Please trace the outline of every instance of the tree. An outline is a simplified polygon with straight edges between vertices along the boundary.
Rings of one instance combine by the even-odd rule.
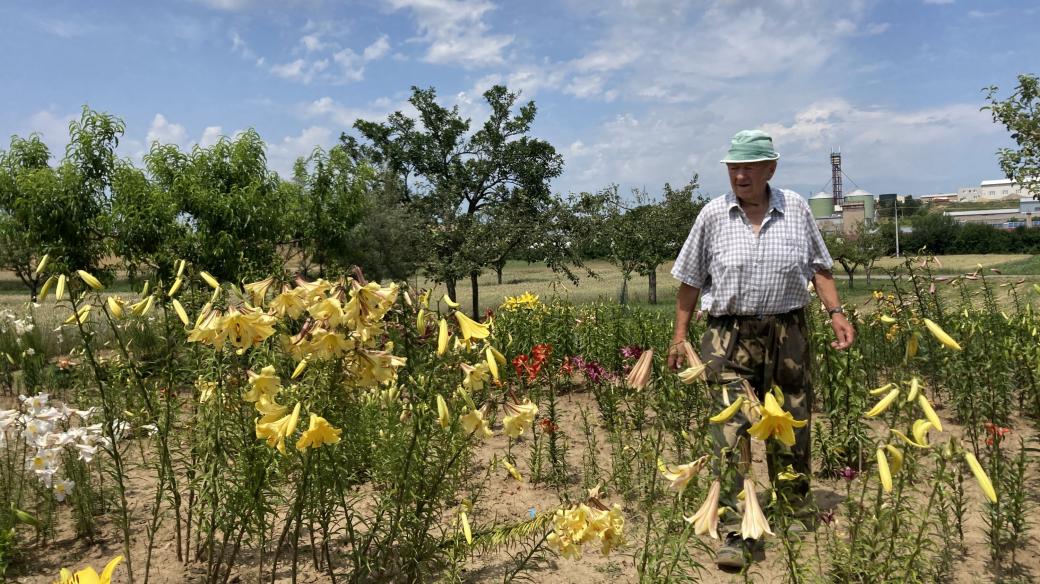
[[[1002,148],[998,151],[999,164],[1008,178],[1017,182],[1035,198],[1040,199],[1040,78],[1034,75],[1020,74],[1017,88],[1008,98],[1001,100],[995,97],[999,89],[996,85],[986,88],[988,105],[981,108],[990,111],[994,122],[1002,123],[1011,134],[1011,138],[1017,143],[1018,149]]]
[[[533,229],[552,204],[549,182],[562,172],[563,159],[549,143],[528,136],[537,111],[533,100],[516,108],[519,95],[497,85],[484,93],[491,114],[476,132],[470,132],[470,120],[461,118],[457,106],[449,109],[437,103],[435,90],[413,87],[410,102],[418,112],[417,120],[395,111],[385,123],[360,120],[354,126],[369,143],[360,150],[388,172],[387,178],[399,189],[401,200],[424,222],[419,255],[424,269],[433,279],[445,283],[450,296],[456,297],[456,282],[468,274],[471,280],[473,316],[479,311],[478,274],[523,244],[525,227]]]
[[[849,287],[854,289],[854,280],[855,272],[861,267],[865,268],[869,284],[871,272],[875,261],[883,256],[887,247],[885,236],[880,229],[872,228],[860,223],[851,237],[844,237],[840,234],[830,233],[823,234],[830,256],[841,265],[849,279]]]
[[[628,297],[628,284],[634,272],[648,278],[648,303],[657,304],[657,270],[660,265],[677,256],[700,210],[706,202],[701,198],[693,198],[698,181],[696,177],[680,189],[675,189],[669,184],[664,184],[662,201],[655,201],[644,191],[633,191],[634,204],[629,207],[618,196],[616,185],[607,189],[595,196],[589,196],[588,202],[596,201],[599,225],[591,231],[606,240],[606,258],[622,272],[622,287],[618,301],[626,304]],[[593,247],[602,245],[594,241],[586,244]]]
[[[56,167],[49,166],[50,153],[38,136],[32,135],[27,139],[12,137],[10,150],[0,156],[0,229],[2,237],[4,264],[15,272],[34,294],[39,281],[28,269],[37,254],[49,253],[60,270],[83,269],[94,272],[101,277],[107,277],[108,271],[102,260],[108,255],[110,239],[109,200],[113,171],[119,163],[114,153],[125,127],[117,117],[84,108],[81,117],[69,124],[70,140],[64,157]]]
[[[301,256],[299,260],[304,269],[312,263],[317,265],[319,275],[324,276],[327,268],[332,267],[343,269],[349,267],[352,248],[357,242],[352,230],[360,221],[365,209],[366,195],[375,176],[371,167],[357,163],[346,146],[338,145],[327,151],[319,147],[306,159],[301,158],[295,163],[292,190],[295,195],[294,213],[289,225],[294,246]]]
[[[282,269],[282,262],[277,250],[289,239],[287,223],[291,215],[292,188],[267,168],[264,141],[251,128],[233,139],[223,138],[208,148],[196,146],[189,152],[183,152],[175,145],[154,144],[145,161],[155,187],[176,204],[178,220],[186,226],[187,234],[176,253],[217,277],[233,281],[254,276],[267,275],[274,269]]]

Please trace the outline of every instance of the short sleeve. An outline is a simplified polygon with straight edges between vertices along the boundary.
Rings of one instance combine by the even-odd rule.
[[[671,273],[675,278],[688,285],[703,290],[708,279],[711,253],[708,215],[703,208],[695,222],[672,268]]]
[[[809,264],[811,272],[810,277],[821,271],[833,269],[833,261],[830,255],[820,229],[816,224],[810,210],[806,208],[806,215],[809,226]]]

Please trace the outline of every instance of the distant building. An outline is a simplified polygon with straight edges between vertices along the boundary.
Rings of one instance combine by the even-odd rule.
[[[928,204],[937,203],[949,203],[956,202],[960,199],[958,193],[938,193],[934,194],[927,194],[914,197],[924,203]]]
[[[974,187],[962,187],[958,188],[957,192],[958,202],[971,202],[978,201],[981,195],[981,191],[980,187],[976,186]]]
[[[1001,226],[1007,223],[1021,218],[1022,216],[1018,207],[1008,208],[965,211],[948,211],[943,213],[961,223],[975,223]]]
[[[1029,192],[1016,182],[1009,179],[1001,179],[997,180],[985,180],[980,183],[980,195],[979,200],[999,200],[1012,199],[1017,200],[1029,196]]]

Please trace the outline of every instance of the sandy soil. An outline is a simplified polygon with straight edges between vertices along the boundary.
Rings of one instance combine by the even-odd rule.
[[[645,518],[640,516],[636,504],[621,501],[609,491],[605,503],[621,502],[625,508],[627,545],[606,558],[591,548],[580,561],[556,558],[525,574],[533,582],[555,583],[636,582],[635,556],[642,541]],[[99,519],[101,536],[93,543],[73,537],[67,510],[56,538],[45,545],[31,545],[25,551],[31,559],[27,574],[12,581],[31,583],[53,583],[61,566],[79,567],[90,565],[100,569],[108,559],[122,552],[119,533],[111,517]],[[513,445],[524,481],[511,479],[501,467],[494,470],[483,496],[470,515],[475,533],[495,520],[512,521],[527,516],[531,509],[541,512],[558,507],[560,500],[554,488],[528,483],[527,444]],[[988,562],[988,550],[981,513],[982,497],[971,478],[966,486],[971,503],[966,530],[965,552],[957,561],[955,582],[995,581]],[[172,519],[161,528],[153,554],[150,581],[159,584],[204,581],[205,565],[192,563],[185,565],[177,560],[172,532]],[[146,470],[134,470],[128,494],[133,507],[136,542],[133,551],[136,573],[143,576],[146,524],[153,495],[153,479]],[[591,394],[577,392],[560,397],[561,426],[569,433],[572,441],[568,456],[571,470],[580,469],[583,448],[580,433],[579,406],[597,411]],[[504,551],[469,559],[464,576],[466,582],[500,582],[511,561]],[[764,555],[754,568],[751,582],[778,582],[785,578],[780,541],[774,538],[767,541]],[[845,492],[843,480],[814,479],[814,493],[820,510],[837,512],[836,529],[841,530],[843,518],[840,506]],[[1018,551],[1017,581],[1033,581],[1040,576],[1040,541],[1031,536]],[[504,453],[507,440],[500,434],[486,442],[477,453],[472,476],[483,476],[494,456]],[[698,550],[693,555],[705,567],[698,576],[702,582],[742,582],[743,576],[717,571],[711,554]],[[231,582],[257,582],[257,558],[245,557],[232,576]],[[327,577],[313,568],[308,550],[302,552],[300,582],[325,582]],[[816,536],[822,536],[822,526],[806,537],[801,550],[801,557],[815,566]],[[1034,527],[1040,523],[1038,488],[1033,487],[1029,523]],[[1036,433],[1023,421],[1017,421],[1012,437],[1017,442],[1019,428],[1028,443],[1036,442]],[[601,467],[609,466],[609,446],[602,428],[598,428]],[[757,476],[765,476],[761,445],[754,453]],[[126,582],[125,570],[119,570],[113,582]],[[580,491],[580,477],[568,489],[572,494]],[[944,419],[950,433],[959,435],[959,428]],[[1037,469],[1033,466],[1030,484],[1036,484]],[[706,540],[712,550],[719,544]],[[276,581],[289,581],[286,574]]]

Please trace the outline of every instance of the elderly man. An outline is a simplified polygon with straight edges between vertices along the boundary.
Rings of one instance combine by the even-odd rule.
[[[798,193],[769,186],[779,159],[769,135],[758,130],[737,132],[725,159],[732,192],[709,202],[700,213],[671,272],[681,283],[677,298],[676,323],[668,363],[675,369],[683,363],[682,344],[699,297],[707,315],[707,329],[699,345],[714,398],[720,407],[740,394],[746,379],[760,399],[776,384],[785,396],[784,408],[798,420],[809,420],[812,404],[809,346],[804,309],[812,300],[806,286],[811,280],[825,307],[837,339],[830,346],[842,351],[853,343],[855,332],[843,312],[831,271],[832,260],[805,200]],[[740,412],[722,427],[713,425],[721,473],[732,474],[733,481],[725,480],[721,505],[730,509],[723,516],[724,528],[740,523],[737,500],[750,459],[749,420]],[[809,423],[796,430],[794,446],[770,445],[769,474],[772,480],[789,466],[800,477],[784,484],[785,495],[797,505],[809,504],[811,493],[809,486],[811,448]],[[755,542],[742,540],[738,528],[728,534],[725,545],[717,552],[716,563],[723,567],[742,568]]]

